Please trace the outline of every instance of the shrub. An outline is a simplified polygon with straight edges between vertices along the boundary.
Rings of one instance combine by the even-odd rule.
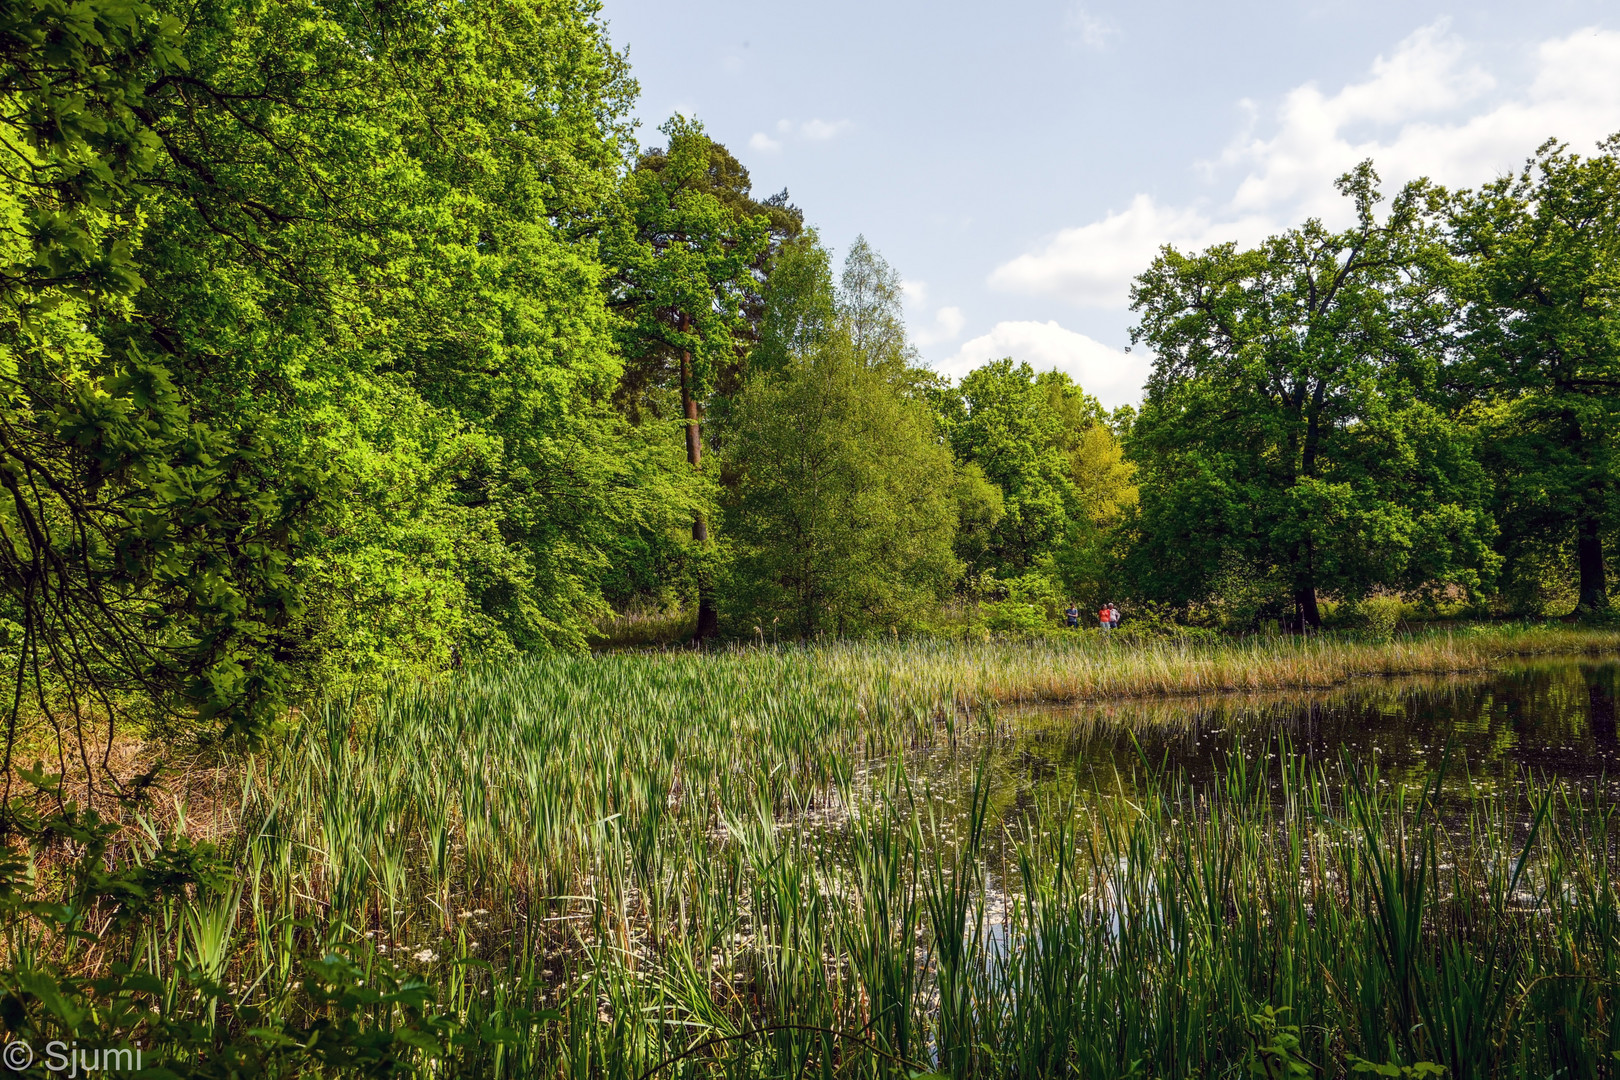
[[[1356,609],[1356,623],[1369,638],[1380,641],[1391,640],[1401,620],[1404,604],[1398,595],[1385,594],[1365,598],[1358,603]]]
[[[1002,581],[987,576],[986,588],[1002,594],[1001,599],[980,604],[980,618],[984,626],[992,631],[1022,633],[1035,632],[1053,627],[1060,604],[1055,584],[1042,573],[1029,573]]]
[[[1038,631],[1048,627],[1051,622],[1042,606],[1011,598],[982,604],[980,608],[980,616],[985,628],[998,632],[1026,633]]]

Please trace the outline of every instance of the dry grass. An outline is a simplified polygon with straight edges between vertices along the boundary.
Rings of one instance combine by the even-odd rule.
[[[1057,639],[845,644],[810,650],[811,663],[825,666],[830,674],[885,687],[895,682],[950,691],[962,704],[1103,701],[1113,698],[1326,689],[1360,677],[1444,674],[1488,670],[1516,657],[1620,654],[1620,630],[1546,626],[1481,627],[1414,634],[1383,642],[1341,637],[1310,638],[1270,637],[1210,641],[1169,638],[1134,642],[1111,641],[1092,631]]]

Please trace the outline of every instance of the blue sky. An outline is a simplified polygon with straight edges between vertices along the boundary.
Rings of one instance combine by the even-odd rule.
[[[837,0],[816,3],[605,0],[604,16],[641,84],[642,142],[655,145],[658,125],[675,110],[697,117],[749,167],[760,196],[786,188],[837,255],[862,232],[905,277],[912,337],[932,366],[954,376],[1002,354],[1067,371],[1110,405],[1137,400],[1150,357],[1122,352],[1132,322],[1125,291],[1162,242],[1195,248],[1226,239],[1250,241],[1314,215],[1332,220],[1343,212],[1331,179],[1369,156],[1390,185],[1424,174],[1451,185],[1470,185],[1514,169],[1547,137],[1558,136],[1582,151],[1620,127],[1620,7],[1586,0],[1452,6],[1422,2],[1204,3],[1015,0],[998,4]]]

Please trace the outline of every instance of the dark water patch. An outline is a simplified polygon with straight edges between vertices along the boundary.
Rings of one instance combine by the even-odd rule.
[[[1280,738],[1305,758],[1337,758],[1342,751],[1356,761],[1377,761],[1386,773],[1424,773],[1437,765],[1447,740],[1473,771],[1496,774],[1504,767],[1575,779],[1620,775],[1620,743],[1616,730],[1616,699],[1620,686],[1620,660],[1519,665],[1484,678],[1432,680],[1368,680],[1334,694],[1307,699],[1223,697],[1141,709],[1093,710],[1027,710],[1011,718],[1013,757],[1034,779],[1044,771],[1108,770],[1137,761],[1139,752],[1198,778],[1224,770],[1229,755],[1273,753]]]
[[[1237,756],[1250,767],[1274,773],[1279,753],[1334,767],[1342,760],[1360,769],[1376,765],[1381,784],[1421,788],[1434,774],[1450,742],[1447,789],[1463,785],[1508,790],[1535,776],[1556,779],[1582,791],[1620,795],[1620,738],[1617,734],[1620,660],[1519,663],[1492,674],[1429,678],[1367,679],[1330,691],[1310,694],[1234,695],[1007,710],[996,718],[989,738],[968,741],[952,750],[920,754],[907,765],[913,781],[955,804],[981,764],[989,765],[995,815],[1007,820],[1036,818],[1044,799],[1087,793],[1131,795],[1147,788],[1146,774],[1179,775],[1195,787],[1226,777]]]

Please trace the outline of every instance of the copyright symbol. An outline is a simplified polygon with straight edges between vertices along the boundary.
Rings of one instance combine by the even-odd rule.
[[[34,1054],[30,1045],[26,1042],[19,1040],[8,1043],[0,1054],[0,1058],[11,1071],[21,1072],[29,1067],[34,1059]]]

